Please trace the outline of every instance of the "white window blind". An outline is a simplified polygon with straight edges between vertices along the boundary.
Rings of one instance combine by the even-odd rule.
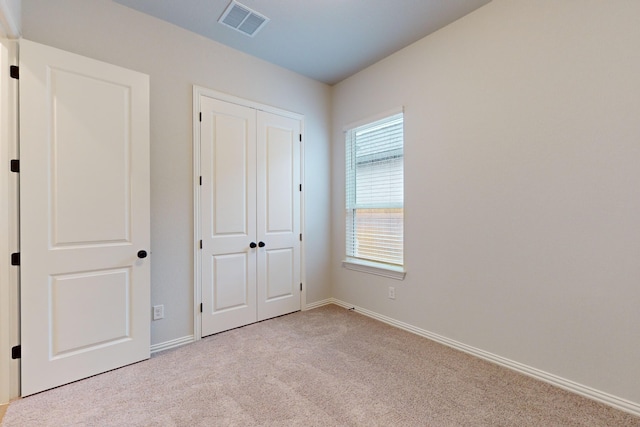
[[[348,257],[394,265],[403,265],[403,113],[399,113],[384,119],[350,129],[346,133],[346,253]]]

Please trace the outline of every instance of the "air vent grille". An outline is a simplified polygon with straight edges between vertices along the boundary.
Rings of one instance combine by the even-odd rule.
[[[248,36],[252,37],[263,27],[269,22],[268,18],[233,0],[226,9],[218,21]]]

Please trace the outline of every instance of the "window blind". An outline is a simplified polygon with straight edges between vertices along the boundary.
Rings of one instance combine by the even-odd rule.
[[[396,265],[403,265],[403,139],[403,114],[401,113],[368,124],[350,129],[346,133],[346,252],[348,257]]]

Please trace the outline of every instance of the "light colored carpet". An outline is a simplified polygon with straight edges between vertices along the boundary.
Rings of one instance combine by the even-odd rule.
[[[640,426],[640,418],[578,396],[336,306],[326,306],[311,311],[296,313],[216,335],[186,346],[156,355],[149,360],[13,402],[5,415],[1,426],[361,426]]]

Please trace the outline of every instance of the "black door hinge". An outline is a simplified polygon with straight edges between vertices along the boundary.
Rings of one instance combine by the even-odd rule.
[[[202,185],[202,176],[200,176],[199,179],[199,185]]]
[[[300,283],[300,291],[302,291],[302,283]]]
[[[302,189],[302,184],[300,184],[299,186],[299,190],[301,193]]]
[[[202,114],[200,111],[199,116],[199,121],[202,122]]]
[[[303,135],[299,134],[299,141],[302,142],[302,136]]]
[[[200,249],[204,248],[203,247],[203,241],[201,240],[200,239],[199,244]]]
[[[12,359],[20,359],[21,357],[21,345],[17,345],[17,346],[12,347],[11,351],[11,355]]]
[[[20,170],[20,164],[19,160],[15,159],[12,159],[10,162],[10,168],[11,172],[18,173]]]
[[[299,238],[300,241],[302,241],[302,233],[300,233]]]
[[[200,311],[202,314],[203,310],[203,303],[201,303],[200,306]]]
[[[19,266],[20,264],[20,253],[12,253],[11,256],[11,265],[14,266]]]
[[[10,77],[14,79],[19,79],[19,67],[14,65],[13,65],[11,66],[10,67]]]

